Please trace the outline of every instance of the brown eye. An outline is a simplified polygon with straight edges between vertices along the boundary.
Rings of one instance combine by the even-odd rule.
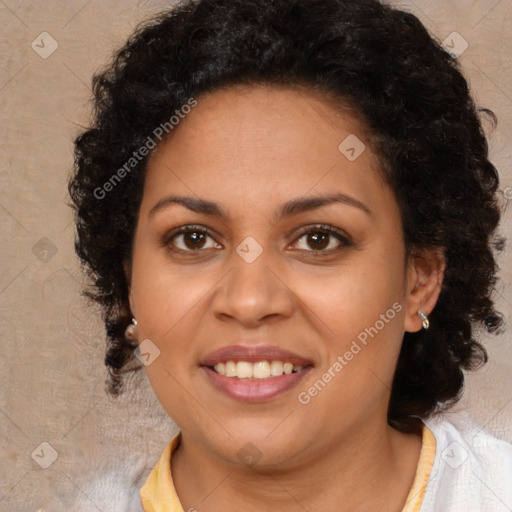
[[[295,248],[309,252],[329,252],[338,250],[346,246],[353,245],[348,235],[346,235],[333,227],[320,225],[322,226],[313,226],[301,234],[295,243],[296,247]]]
[[[170,244],[180,250],[188,252],[197,251],[202,249],[219,248],[223,247],[216,243],[212,236],[203,228],[198,228],[191,226],[185,226],[171,236],[166,240],[166,245]]]
[[[199,232],[190,232],[183,235],[183,240],[186,247],[193,250],[202,248],[204,246],[206,239],[206,234]]]
[[[307,234],[307,244],[315,250],[320,250],[324,249],[328,246],[329,242],[330,234],[328,234],[317,232],[318,233]]]

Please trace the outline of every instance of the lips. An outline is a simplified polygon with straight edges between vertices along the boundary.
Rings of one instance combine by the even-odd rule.
[[[271,400],[284,394],[296,386],[309,372],[313,367],[312,361],[295,353],[273,346],[266,345],[254,346],[235,345],[221,348],[212,352],[202,359],[200,363],[203,372],[215,389],[232,398],[250,402],[261,402]],[[289,364],[291,363],[296,371],[266,378],[240,378],[220,374],[214,368],[224,365],[228,361],[232,363],[239,363],[243,365],[265,361],[270,362],[284,361]]]

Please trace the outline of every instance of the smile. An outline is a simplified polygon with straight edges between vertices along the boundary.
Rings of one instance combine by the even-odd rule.
[[[217,349],[200,360],[200,370],[203,371],[209,382],[217,390],[231,398],[251,402],[263,402],[279,397],[295,387],[314,367],[313,362],[308,358],[274,345],[259,343],[255,340],[243,340],[238,344],[230,345]]]

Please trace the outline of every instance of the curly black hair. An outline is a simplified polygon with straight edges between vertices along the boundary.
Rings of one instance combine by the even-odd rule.
[[[487,361],[487,351],[477,339],[476,330],[481,324],[494,333],[503,323],[491,297],[496,282],[497,266],[494,253],[503,242],[495,233],[501,216],[497,198],[498,174],[488,158],[488,146],[479,114],[484,113],[496,124],[494,112],[476,106],[456,58],[450,55],[413,14],[370,0],[187,0],[141,25],[116,54],[110,66],[93,76],[94,108],[92,125],[75,139],[75,166],[69,185],[77,226],[76,251],[93,283],[87,294],[103,307],[107,337],[106,365],[109,371],[108,390],[114,397],[123,390],[123,373],[138,369],[133,353],[134,347],[124,336],[131,317],[128,301],[128,285],[124,265],[130,262],[133,235],[142,194],[146,164],[151,151],[142,157],[137,151],[147,143],[149,137],[194,97],[236,84],[262,84],[319,91],[341,105],[350,105],[362,116],[375,144],[385,178],[393,189],[401,210],[406,250],[436,248],[444,252],[446,267],[440,298],[430,318],[430,329],[405,334],[392,386],[387,422],[401,431],[413,430],[420,420],[456,403],[464,384],[463,370],[474,369]],[[113,174],[124,167],[123,179],[112,181]]]

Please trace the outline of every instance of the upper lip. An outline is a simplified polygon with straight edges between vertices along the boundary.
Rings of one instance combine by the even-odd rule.
[[[292,352],[281,348],[277,346],[267,345],[254,345],[250,346],[238,344],[238,345],[225,346],[213,351],[200,360],[201,366],[214,366],[221,362],[233,361],[236,362],[240,361],[255,362],[266,360],[269,361],[276,361],[289,362],[296,366],[306,366],[314,364],[311,361]]]

